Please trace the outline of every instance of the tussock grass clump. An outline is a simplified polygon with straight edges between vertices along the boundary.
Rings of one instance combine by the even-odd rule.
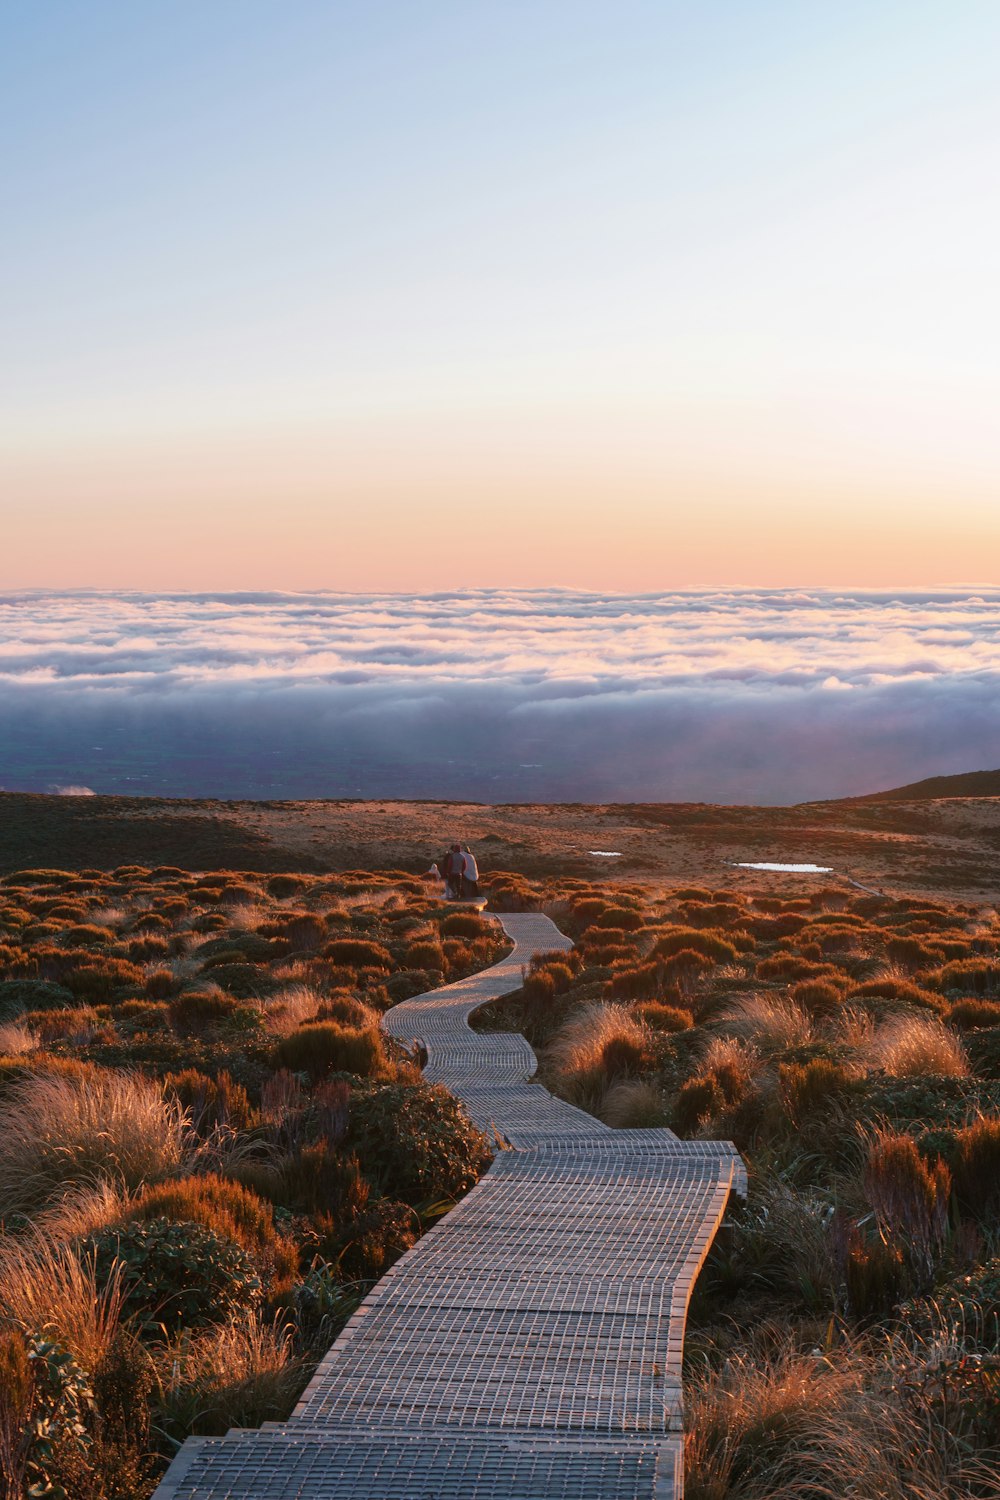
[[[44,1206],[63,1185],[108,1178],[132,1189],[174,1174],[184,1166],[190,1157],[192,1142],[187,1117],[178,1103],[165,1099],[156,1085],[138,1076],[95,1069],[82,1077],[39,1074],[21,1079],[6,1094],[0,1114],[0,1214],[31,1214]]]
[[[561,1091],[579,1102],[601,1096],[613,1077],[638,1072],[649,1055],[650,1033],[626,1007],[614,1003],[590,1002],[582,1007],[562,1025],[552,1038],[546,1053],[546,1062],[558,1078]]]
[[[995,1217],[1000,1205],[1000,1116],[983,1116],[956,1133],[955,1148],[952,1163],[956,1195],[961,1207],[984,1225],[995,1224]]]
[[[44,1235],[38,1232],[21,1241],[6,1240],[0,1250],[0,1319],[34,1336],[48,1335],[64,1345],[87,1371],[95,1371],[103,1363],[117,1335],[124,1297],[119,1270],[99,1277],[92,1257],[81,1256],[71,1246],[54,1244]]]
[[[691,1028],[695,1024],[692,1012],[688,1009],[654,1001],[647,1001],[633,1006],[633,1014],[640,1023],[654,1031],[677,1033]]]
[[[991,995],[1000,994],[1000,963],[970,957],[951,961],[925,976],[925,981],[931,988],[946,993],[961,991],[978,995]]]
[[[864,1174],[864,1188],[868,1201],[876,1215],[884,1240],[895,1245],[910,1262],[920,1285],[928,1286],[948,1238],[948,1211],[952,1181],[950,1170],[941,1159],[929,1165],[921,1155],[912,1137],[899,1132],[879,1130],[870,1138]]]
[[[603,1102],[602,1116],[605,1122],[614,1128],[638,1129],[643,1128],[661,1128],[669,1123],[664,1097],[661,1090],[647,1081],[626,1079],[612,1083],[608,1089]]]
[[[936,1018],[912,1014],[892,1017],[872,1033],[866,1049],[868,1065],[896,1077],[918,1077],[926,1075],[967,1076],[970,1070],[968,1059],[960,1039]]]
[[[223,1435],[231,1428],[256,1428],[266,1421],[284,1419],[304,1387],[310,1368],[306,1360],[294,1352],[291,1328],[278,1328],[254,1313],[238,1321],[209,1329],[163,1351],[160,1402],[161,1421],[167,1435],[178,1442],[191,1433],[204,1436]]]
[[[1000,1027],[1000,1002],[972,999],[958,1000],[950,1005],[944,1015],[948,1024],[963,1030],[970,1030],[984,1028]]]
[[[790,998],[759,992],[737,1000],[718,1016],[716,1024],[727,1034],[751,1045],[764,1056],[774,1055],[809,1042],[813,1033],[813,1024],[809,1013]]]
[[[942,1423],[931,1420],[921,1401],[907,1402],[904,1388],[893,1385],[891,1364],[861,1346],[827,1354],[801,1351],[789,1335],[772,1330],[744,1352],[731,1355],[720,1368],[707,1370],[690,1381],[686,1401],[685,1500],[840,1500],[847,1494],[888,1500],[953,1500],[981,1492],[961,1484],[961,1461]]]
[[[735,963],[739,957],[741,951],[730,938],[712,929],[701,929],[689,927],[674,927],[666,930],[655,940],[654,951],[658,956],[670,957],[684,950],[692,951],[720,963]],[[752,939],[747,938],[747,945],[753,946]]]

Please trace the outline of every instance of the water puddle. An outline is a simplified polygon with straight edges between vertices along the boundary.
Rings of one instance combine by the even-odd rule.
[[[744,862],[739,862],[733,867],[775,872],[804,873],[833,873],[833,867],[827,867],[809,863]]]
[[[588,853],[593,856],[600,857],[615,858],[622,857],[621,851],[589,850]]]

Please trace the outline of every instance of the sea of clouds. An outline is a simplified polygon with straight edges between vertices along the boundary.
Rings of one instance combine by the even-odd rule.
[[[0,594],[0,786],[10,790],[60,790],[226,797],[398,796],[484,800],[686,800],[782,803],[864,793],[931,775],[1000,766],[1000,590],[919,592],[710,590],[609,596],[571,591],[481,591],[413,596],[267,593],[184,594],[28,592]]]

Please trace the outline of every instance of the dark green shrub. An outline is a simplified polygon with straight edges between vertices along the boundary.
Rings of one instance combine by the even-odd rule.
[[[419,1232],[419,1223],[412,1209],[405,1204],[386,1198],[374,1200],[356,1217],[338,1243],[334,1245],[336,1262],[347,1279],[377,1280],[415,1243]]]
[[[223,1321],[259,1306],[263,1290],[251,1256],[240,1245],[213,1232],[203,1224],[158,1218],[107,1230],[81,1242],[82,1255],[93,1255],[100,1280],[106,1281],[116,1260],[122,1265],[126,1313],[138,1318],[145,1333],[177,1332],[181,1329]]]
[[[200,960],[260,963],[277,956],[275,946],[271,939],[256,932],[231,932],[224,936],[207,941],[198,948],[195,956]],[[205,967],[210,968],[213,964],[206,962]]]
[[[23,1012],[31,1010],[56,1009],[71,1007],[75,1004],[75,995],[62,985],[42,980],[28,979],[11,979],[0,982],[0,1020],[12,1019]]]
[[[388,1084],[353,1094],[346,1144],[358,1154],[365,1171],[387,1196],[415,1205],[448,1197],[456,1197],[473,1185],[489,1161],[487,1141],[466,1117],[457,1100],[442,1088],[420,1084]]]
[[[352,1222],[366,1207],[371,1189],[362,1175],[357,1157],[352,1153],[341,1153],[328,1138],[321,1137],[301,1145],[282,1162],[280,1169],[280,1194],[283,1203],[297,1210],[323,1216],[320,1233],[338,1236],[344,1224]]]
[[[319,1022],[303,1026],[280,1041],[275,1051],[276,1066],[287,1068],[293,1072],[306,1072],[314,1079],[320,1079],[332,1072],[344,1072],[367,1078],[382,1071],[387,1063],[380,1034],[374,1027],[356,1028],[332,1022]]]
[[[440,981],[440,971],[435,972],[428,969],[407,968],[389,976],[386,982],[386,990],[390,1000],[394,1004],[434,989]]]
[[[255,964],[243,962],[216,962],[210,968],[211,979],[232,995],[239,999],[264,998],[274,993],[280,984],[267,969]]]
[[[159,1002],[138,999],[124,1001],[114,1008],[113,1017],[115,1024],[119,1031],[133,1033],[165,1030],[169,1027],[170,1021],[169,1007]]]
[[[169,1002],[170,1021],[178,1031],[185,1034],[197,1032],[220,1026],[230,1019],[239,1008],[239,1001],[231,995],[208,991],[192,991],[179,995]]]

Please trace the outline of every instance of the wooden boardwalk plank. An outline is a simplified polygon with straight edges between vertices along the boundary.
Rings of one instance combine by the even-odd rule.
[[[522,1035],[472,1032],[467,1019],[478,1006],[521,987],[523,967],[534,953],[572,946],[546,917],[531,912],[499,918],[515,946],[505,960],[483,973],[393,1007],[382,1020],[387,1033],[426,1055],[425,1076],[460,1096],[470,1115],[502,1148],[478,1185],[382,1278],[325,1356],[288,1423],[187,1443],[157,1491],[155,1500],[407,1500],[417,1495],[495,1500],[678,1500],[682,1493],[681,1368],[684,1322],[690,1292],[733,1188],[745,1190],[744,1165],[729,1143],[679,1141],[669,1130],[612,1130],[532,1082],[537,1060]]]

